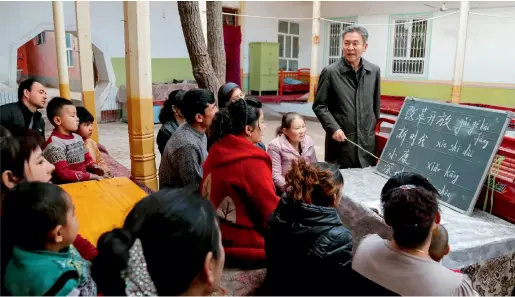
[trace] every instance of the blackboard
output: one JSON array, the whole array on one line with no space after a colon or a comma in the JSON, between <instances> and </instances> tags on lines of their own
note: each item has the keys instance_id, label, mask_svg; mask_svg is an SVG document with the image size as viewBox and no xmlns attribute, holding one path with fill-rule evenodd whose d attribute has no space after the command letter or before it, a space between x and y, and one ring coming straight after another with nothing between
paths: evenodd
<instances>
[{"instance_id":1,"label":"blackboard","mask_svg":"<svg viewBox=\"0 0 515 297\"><path fill-rule=\"evenodd\" d=\"M440 191L441 203L461 213L471 214L485 180L509 122L511 116L510 112L438 102L407 97L401 110L394 127L381 156L384 161L379 161L377 168L378 173L390 177L397 173L406 171L418 173L426 177Z\"/></svg>"}]
</instances>

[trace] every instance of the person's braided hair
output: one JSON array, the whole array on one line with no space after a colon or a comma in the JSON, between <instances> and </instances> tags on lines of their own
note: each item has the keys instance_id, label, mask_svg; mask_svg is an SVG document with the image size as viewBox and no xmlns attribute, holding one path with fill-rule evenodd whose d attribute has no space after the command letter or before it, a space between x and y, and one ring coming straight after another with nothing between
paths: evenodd
<instances>
[{"instance_id":1,"label":"person's braided hair","mask_svg":"<svg viewBox=\"0 0 515 297\"><path fill-rule=\"evenodd\" d=\"M214 143L229 134L238 135L244 133L246 125L255 128L258 126L258 120L261 114L262 103L258 101L250 98L245 99L241 99L231 103L226 108L221 108L215 116L209 133L210 143Z\"/></svg>"},{"instance_id":2,"label":"person's braided hair","mask_svg":"<svg viewBox=\"0 0 515 297\"><path fill-rule=\"evenodd\" d=\"M320 162L310 165L302 158L292 162L292 166L285 176L286 185L288 196L295 200L309 204L313 204L319 206L335 206L336 202L335 199L340 195L340 186L344 184L343 177L338 169L335 165L323 162Z\"/></svg>"}]
</instances>

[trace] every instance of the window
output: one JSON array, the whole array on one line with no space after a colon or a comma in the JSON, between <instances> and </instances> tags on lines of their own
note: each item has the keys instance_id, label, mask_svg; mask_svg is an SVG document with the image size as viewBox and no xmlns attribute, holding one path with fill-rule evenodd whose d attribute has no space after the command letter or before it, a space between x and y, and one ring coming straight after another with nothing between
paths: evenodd
<instances>
[{"instance_id":1,"label":"window","mask_svg":"<svg viewBox=\"0 0 515 297\"><path fill-rule=\"evenodd\" d=\"M40 45L45 43L45 32L42 32L38 34L35 39L35 43L36 45Z\"/></svg>"},{"instance_id":2,"label":"window","mask_svg":"<svg viewBox=\"0 0 515 297\"><path fill-rule=\"evenodd\" d=\"M73 35L69 33L66 33L66 47L67 59L67 63L68 67L72 67L74 66L73 62L73 41L72 37Z\"/></svg>"},{"instance_id":3,"label":"window","mask_svg":"<svg viewBox=\"0 0 515 297\"><path fill-rule=\"evenodd\" d=\"M328 46L327 44L328 52L328 58L327 65L334 63L341 59L343 54L342 50L343 36L342 36L344 29L351 25L350 23L354 24L356 21L347 21L346 19L345 23L331 23L327 24L328 39Z\"/></svg>"},{"instance_id":4,"label":"window","mask_svg":"<svg viewBox=\"0 0 515 297\"><path fill-rule=\"evenodd\" d=\"M396 76L423 77L427 72L428 40L428 20L423 18L399 18L394 20L394 26L391 26L392 34L391 32L390 49L389 74Z\"/></svg>"},{"instance_id":5,"label":"window","mask_svg":"<svg viewBox=\"0 0 515 297\"><path fill-rule=\"evenodd\" d=\"M237 17L234 15L228 15L224 14L222 15L223 19L223 25L236 26L237 24ZM222 9L223 13L237 14L238 12L236 9L226 8L225 7Z\"/></svg>"},{"instance_id":6,"label":"window","mask_svg":"<svg viewBox=\"0 0 515 297\"><path fill-rule=\"evenodd\" d=\"M280 44L279 55L279 69L289 71L294 71L298 70L299 56L299 43L300 27L299 23L295 23L283 21L279 21L278 32L278 43Z\"/></svg>"}]
</instances>

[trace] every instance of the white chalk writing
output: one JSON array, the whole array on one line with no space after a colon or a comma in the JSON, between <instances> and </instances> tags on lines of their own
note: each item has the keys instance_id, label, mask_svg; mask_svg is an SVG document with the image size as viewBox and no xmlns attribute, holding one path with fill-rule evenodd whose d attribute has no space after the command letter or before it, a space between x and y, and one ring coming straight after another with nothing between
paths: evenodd
<instances>
[{"instance_id":1,"label":"white chalk writing","mask_svg":"<svg viewBox=\"0 0 515 297\"><path fill-rule=\"evenodd\" d=\"M453 170L451 170L451 165L452 167L451 163L446 170L444 176L445 177L449 177L451 179L451 183L454 184L455 184L457 180L458 180L460 176Z\"/></svg>"},{"instance_id":2,"label":"white chalk writing","mask_svg":"<svg viewBox=\"0 0 515 297\"><path fill-rule=\"evenodd\" d=\"M457 125L455 126L454 133L456 135L458 135L461 130L461 128L466 127L470 127L471 125L471 123L469 121L469 117L465 117L465 119L459 119Z\"/></svg>"},{"instance_id":3,"label":"white chalk writing","mask_svg":"<svg viewBox=\"0 0 515 297\"><path fill-rule=\"evenodd\" d=\"M482 131L489 131L490 129L490 124L483 119L482 123L481 124L479 129Z\"/></svg>"},{"instance_id":4,"label":"white chalk writing","mask_svg":"<svg viewBox=\"0 0 515 297\"><path fill-rule=\"evenodd\" d=\"M452 130L451 129L449 126L450 122L452 118L451 114L447 115L444 111L443 114L444 115L438 116L438 121L437 119L436 125L441 126L439 127L445 126L448 130Z\"/></svg>"},{"instance_id":5,"label":"white chalk writing","mask_svg":"<svg viewBox=\"0 0 515 297\"><path fill-rule=\"evenodd\" d=\"M404 128L401 128L399 134L397 135L397 139L401 139L401 145L399 146L402 146L405 140L408 130L408 128L407 130L405 126Z\"/></svg>"},{"instance_id":6,"label":"white chalk writing","mask_svg":"<svg viewBox=\"0 0 515 297\"><path fill-rule=\"evenodd\" d=\"M405 150L403 154L398 160L398 162L402 164L409 165L409 161L408 163L407 159L409 156L410 151L408 148L406 151Z\"/></svg>"},{"instance_id":7,"label":"white chalk writing","mask_svg":"<svg viewBox=\"0 0 515 297\"><path fill-rule=\"evenodd\" d=\"M429 137L425 134L421 137L420 137L417 143L419 145L422 147L425 147L425 140Z\"/></svg>"},{"instance_id":8,"label":"white chalk writing","mask_svg":"<svg viewBox=\"0 0 515 297\"><path fill-rule=\"evenodd\" d=\"M429 125L430 126L432 125L436 117L436 112L433 111L431 115L429 117L427 121L427 122Z\"/></svg>"},{"instance_id":9,"label":"white chalk writing","mask_svg":"<svg viewBox=\"0 0 515 297\"><path fill-rule=\"evenodd\" d=\"M432 172L439 172L442 170L439 168L440 164L436 162L428 162L427 166L427 170L428 169Z\"/></svg>"},{"instance_id":10,"label":"white chalk writing","mask_svg":"<svg viewBox=\"0 0 515 297\"><path fill-rule=\"evenodd\" d=\"M418 133L418 129L415 133L410 134L409 138L411 141L411 146L413 146L417 138Z\"/></svg>"},{"instance_id":11,"label":"white chalk writing","mask_svg":"<svg viewBox=\"0 0 515 297\"><path fill-rule=\"evenodd\" d=\"M471 148L471 144L469 144L467 148L462 152L462 155L468 157L472 157L474 152Z\"/></svg>"},{"instance_id":12,"label":"white chalk writing","mask_svg":"<svg viewBox=\"0 0 515 297\"><path fill-rule=\"evenodd\" d=\"M444 185L444 187L440 190L439 191L440 196L449 198L449 199L451 198L451 194L446 187L446 185Z\"/></svg>"},{"instance_id":13,"label":"white chalk writing","mask_svg":"<svg viewBox=\"0 0 515 297\"><path fill-rule=\"evenodd\" d=\"M468 131L468 135L472 135L472 134L475 130L476 129L477 129L479 125L479 121L475 121L468 127L470 127Z\"/></svg>"},{"instance_id":14,"label":"white chalk writing","mask_svg":"<svg viewBox=\"0 0 515 297\"><path fill-rule=\"evenodd\" d=\"M485 149L489 144L489 140L485 139L484 140L483 134L481 131L479 134L478 133L474 139L474 145L477 145L478 143L483 146L480 148Z\"/></svg>"},{"instance_id":15,"label":"white chalk writing","mask_svg":"<svg viewBox=\"0 0 515 297\"><path fill-rule=\"evenodd\" d=\"M397 156L396 149L395 147L394 150L388 153L388 155L390 158L390 160L392 160Z\"/></svg>"},{"instance_id":16,"label":"white chalk writing","mask_svg":"<svg viewBox=\"0 0 515 297\"><path fill-rule=\"evenodd\" d=\"M418 117L417 127L420 123L420 122L424 120L425 112L427 111L427 107L424 107L421 111Z\"/></svg>"},{"instance_id":17,"label":"white chalk writing","mask_svg":"<svg viewBox=\"0 0 515 297\"><path fill-rule=\"evenodd\" d=\"M451 149L450 147L449 151L459 153L460 151L461 146L459 146L459 142L457 141L456 140L455 144L451 145Z\"/></svg>"},{"instance_id":18,"label":"white chalk writing","mask_svg":"<svg viewBox=\"0 0 515 297\"><path fill-rule=\"evenodd\" d=\"M413 106L409 106L407 111L406 114L406 120L410 120L415 121L414 117L418 109Z\"/></svg>"},{"instance_id":19,"label":"white chalk writing","mask_svg":"<svg viewBox=\"0 0 515 297\"><path fill-rule=\"evenodd\" d=\"M447 144L445 140L439 140L438 142L437 140L437 145L435 145L439 148L447 148Z\"/></svg>"},{"instance_id":20,"label":"white chalk writing","mask_svg":"<svg viewBox=\"0 0 515 297\"><path fill-rule=\"evenodd\" d=\"M385 164L385 168L384 172L386 175L390 175L391 171L393 167L393 165L387 163Z\"/></svg>"}]
</instances>

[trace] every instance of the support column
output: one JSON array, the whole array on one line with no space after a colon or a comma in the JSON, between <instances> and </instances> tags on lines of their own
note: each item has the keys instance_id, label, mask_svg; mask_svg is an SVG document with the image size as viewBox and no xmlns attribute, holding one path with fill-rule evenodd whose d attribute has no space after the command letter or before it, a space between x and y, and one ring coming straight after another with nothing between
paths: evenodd
<instances>
[{"instance_id":1,"label":"support column","mask_svg":"<svg viewBox=\"0 0 515 297\"><path fill-rule=\"evenodd\" d=\"M315 97L315 86L317 85L319 77L318 63L319 63L320 33L320 17L321 3L319 0L315 0L313 3L313 8L312 31L312 40L311 57L310 80L309 94L308 98L308 102L313 102Z\"/></svg>"},{"instance_id":2,"label":"support column","mask_svg":"<svg viewBox=\"0 0 515 297\"><path fill-rule=\"evenodd\" d=\"M131 163L131 175L135 180L144 184L152 190L158 189L154 147L154 136L153 109L151 67L150 34L150 28L149 5L149 1L125 1L124 3L126 54L127 59L126 64L127 95L130 151Z\"/></svg>"},{"instance_id":3,"label":"support column","mask_svg":"<svg viewBox=\"0 0 515 297\"><path fill-rule=\"evenodd\" d=\"M246 88L244 78L245 78L244 71L244 58L245 44L244 40L245 36L245 18L242 16L238 16L238 24L240 27L241 36L240 51L240 85L241 89L245 94ZM243 15L245 14L245 2L240 0L239 5L239 10L238 14Z\"/></svg>"},{"instance_id":4,"label":"support column","mask_svg":"<svg viewBox=\"0 0 515 297\"><path fill-rule=\"evenodd\" d=\"M207 46L207 15L206 0L200 0L198 1L199 5L200 18L201 22L202 30L206 44Z\"/></svg>"},{"instance_id":5,"label":"support column","mask_svg":"<svg viewBox=\"0 0 515 297\"><path fill-rule=\"evenodd\" d=\"M90 1L75 1L76 19L77 34L79 51L80 71L83 105L96 119L93 124L93 130L92 139L98 143L98 127L97 123L99 119L95 116L97 116L95 100L94 80L93 61L93 54L91 40L90 13Z\"/></svg>"},{"instance_id":6,"label":"support column","mask_svg":"<svg viewBox=\"0 0 515 297\"><path fill-rule=\"evenodd\" d=\"M63 4L62 1L52 1L54 28L55 40L57 57L58 75L59 82L60 96L64 98L71 99L70 92L68 70L66 48L66 36L64 20Z\"/></svg>"},{"instance_id":7,"label":"support column","mask_svg":"<svg viewBox=\"0 0 515 297\"><path fill-rule=\"evenodd\" d=\"M459 104L461 97L465 57L467 34L468 18L470 7L469 1L460 1L460 19L458 37L454 69L453 85L452 87L451 102L454 103Z\"/></svg>"}]
</instances>

